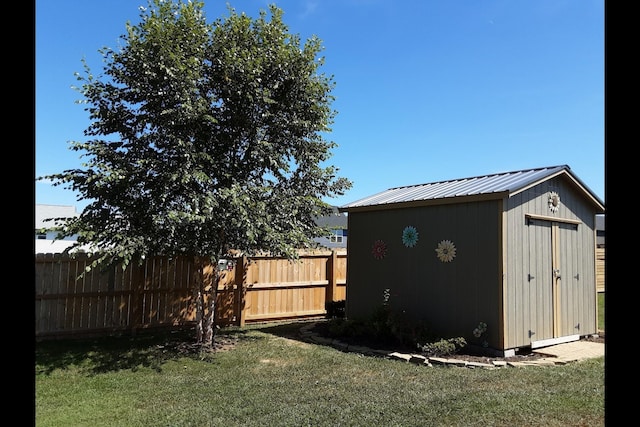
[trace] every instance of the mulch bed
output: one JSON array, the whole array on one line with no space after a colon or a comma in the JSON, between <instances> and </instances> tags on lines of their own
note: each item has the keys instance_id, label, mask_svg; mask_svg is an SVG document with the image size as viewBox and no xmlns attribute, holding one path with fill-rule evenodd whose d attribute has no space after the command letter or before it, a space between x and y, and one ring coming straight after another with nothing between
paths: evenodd
<instances>
[{"instance_id":1,"label":"mulch bed","mask_svg":"<svg viewBox=\"0 0 640 427\"><path fill-rule=\"evenodd\" d=\"M416 349L403 345L382 342L366 337L338 337L330 335L327 322L317 322L312 329L313 334L330 339L335 339L349 345L360 346L375 350L413 354L421 354ZM238 336L219 333L215 336L213 348L203 348L193 342L187 342L181 341L165 343L161 346L164 350L172 350L180 354L191 355L198 353L203 355L232 350L238 344ZM536 360L547 356L532 352L528 348L523 349L514 356L508 357L502 357L479 354L477 347L467 346L457 353L444 357L446 358L481 363L491 363L492 361L521 362ZM599 336L585 337L584 340L605 343L604 331ZM294 330L288 330L289 338L295 339L300 337Z\"/></svg>"},{"instance_id":2,"label":"mulch bed","mask_svg":"<svg viewBox=\"0 0 640 427\"><path fill-rule=\"evenodd\" d=\"M349 345L361 346L376 350L405 353L420 354L416 349L401 345L380 342L367 337L340 337L332 336L329 332L327 322L318 322L311 330L318 335L330 339L335 339ZM445 357L451 359L461 360L469 362L488 363L493 361L518 362L530 361L547 357L547 356L533 352L528 348L521 349L515 356L507 357L501 357L493 355L485 355L481 354L481 349L475 348L471 346L467 346L456 353ZM585 337L584 340L605 343L604 332L597 337Z\"/></svg>"}]
</instances>

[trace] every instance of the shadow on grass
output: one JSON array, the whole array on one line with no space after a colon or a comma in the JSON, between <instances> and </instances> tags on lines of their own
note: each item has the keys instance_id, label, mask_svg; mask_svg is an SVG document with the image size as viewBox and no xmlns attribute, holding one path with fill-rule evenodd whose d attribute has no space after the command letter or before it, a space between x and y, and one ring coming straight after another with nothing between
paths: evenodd
<instances>
[{"instance_id":1,"label":"shadow on grass","mask_svg":"<svg viewBox=\"0 0 640 427\"><path fill-rule=\"evenodd\" d=\"M304 326L311 323L321 322L325 319L314 319L309 321L283 321L275 323L261 324L250 325L249 328L280 337L303 341L303 340L300 334L300 329Z\"/></svg>"},{"instance_id":2,"label":"shadow on grass","mask_svg":"<svg viewBox=\"0 0 640 427\"><path fill-rule=\"evenodd\" d=\"M252 339L245 336L246 330L226 330L216 334L213 349L205 350L195 343L195 330L188 331L144 333L134 337L127 335L89 339L75 339L37 342L35 352L36 374L49 374L57 369L68 369L74 366L90 375L121 370L130 370L135 371L143 367L160 372L164 363L186 357L196 360L206 360L215 364L215 353L233 347L238 341Z\"/></svg>"},{"instance_id":3,"label":"shadow on grass","mask_svg":"<svg viewBox=\"0 0 640 427\"><path fill-rule=\"evenodd\" d=\"M393 337L385 339L364 334L362 335L343 335L339 336L330 332L328 327L330 320L325 318L318 318L309 320L278 323L279 324L253 325L249 327L264 333L301 342L309 342L309 338L302 337L300 329L307 324L314 324L313 333L329 340L335 339L346 345L366 347L372 349L391 352L395 351L404 352L416 352L415 346L411 346L407 344L403 344ZM337 348L334 345L315 341L314 345Z\"/></svg>"},{"instance_id":4,"label":"shadow on grass","mask_svg":"<svg viewBox=\"0 0 640 427\"><path fill-rule=\"evenodd\" d=\"M385 351L416 352L415 346L400 342L396 337L391 336L385 337L379 336L375 336L365 333L358 333L339 335L329 330L330 319L323 318L304 321L299 321L291 323L265 326L259 329L263 332L286 338L302 341L307 341L300 335L300 330L305 324L314 323L314 328L311 330L316 334L329 340L334 339L338 340L344 344L365 347L378 350ZM331 346L330 344L315 343L318 345Z\"/></svg>"}]
</instances>

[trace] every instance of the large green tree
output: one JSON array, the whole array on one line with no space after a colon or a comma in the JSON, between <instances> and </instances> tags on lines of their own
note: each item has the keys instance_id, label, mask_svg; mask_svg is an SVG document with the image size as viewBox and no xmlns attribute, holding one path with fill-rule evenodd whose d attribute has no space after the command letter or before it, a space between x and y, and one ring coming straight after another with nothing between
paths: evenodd
<instances>
[{"instance_id":1,"label":"large green tree","mask_svg":"<svg viewBox=\"0 0 640 427\"><path fill-rule=\"evenodd\" d=\"M83 74L76 74L91 123L85 131L86 140L69 144L85 159L81 167L42 177L79 193L79 200L90 201L79 217L66 220L61 236L79 235L77 245L89 244L100 249L93 267L113 264L128 265L153 255L184 255L193 257L200 271L196 287L198 312L197 341L205 345L213 344L215 325L215 286L204 290L202 283L202 259L208 259L215 264L233 249L249 255L262 250L295 260L298 249L313 246L313 238L327 233L314 219L331 211L324 199L344 194L352 182L337 175L338 169L327 163L336 144L325 139L336 113L331 107L334 78L319 71L323 63L321 40L315 36L303 41L282 22L283 11L272 4L254 19L229 7L228 15L207 24L201 1L150 0L147 8L141 8L139 25L127 24L119 49L101 48L104 66L100 76L94 76L85 61Z\"/></svg>"}]
</instances>

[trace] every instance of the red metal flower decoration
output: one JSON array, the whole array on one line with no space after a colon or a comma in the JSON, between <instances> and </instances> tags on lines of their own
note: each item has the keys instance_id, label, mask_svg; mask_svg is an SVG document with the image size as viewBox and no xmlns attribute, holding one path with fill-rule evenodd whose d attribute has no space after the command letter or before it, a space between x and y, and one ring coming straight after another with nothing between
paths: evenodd
<instances>
[{"instance_id":1,"label":"red metal flower decoration","mask_svg":"<svg viewBox=\"0 0 640 427\"><path fill-rule=\"evenodd\" d=\"M372 250L372 254L374 258L379 260L384 258L386 256L387 248L386 243L381 240L377 240L373 243Z\"/></svg>"}]
</instances>

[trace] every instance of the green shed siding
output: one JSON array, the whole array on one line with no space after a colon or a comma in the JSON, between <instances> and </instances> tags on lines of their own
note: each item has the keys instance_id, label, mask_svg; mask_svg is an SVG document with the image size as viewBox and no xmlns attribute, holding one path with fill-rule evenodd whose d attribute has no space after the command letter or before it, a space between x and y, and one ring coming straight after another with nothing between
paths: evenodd
<instances>
[{"instance_id":1,"label":"green shed siding","mask_svg":"<svg viewBox=\"0 0 640 427\"><path fill-rule=\"evenodd\" d=\"M481 344L485 339L490 347L499 347L501 339L500 325L501 321L501 275L499 257L501 246L499 227L501 223L499 207L501 200L488 201L350 213L349 217L347 313L350 318L365 318L383 303L384 289L390 289L390 305L426 322L430 329L443 337L463 336L470 342ZM451 240L456 246L456 256L453 262L442 262L437 258L435 249L442 240ZM401 234L406 226L415 226L419 236L415 247L404 247ZM387 244L387 254L381 261L372 256L373 242L380 239ZM489 325L487 332L479 339L471 334L481 321Z\"/></svg>"}]
</instances>

